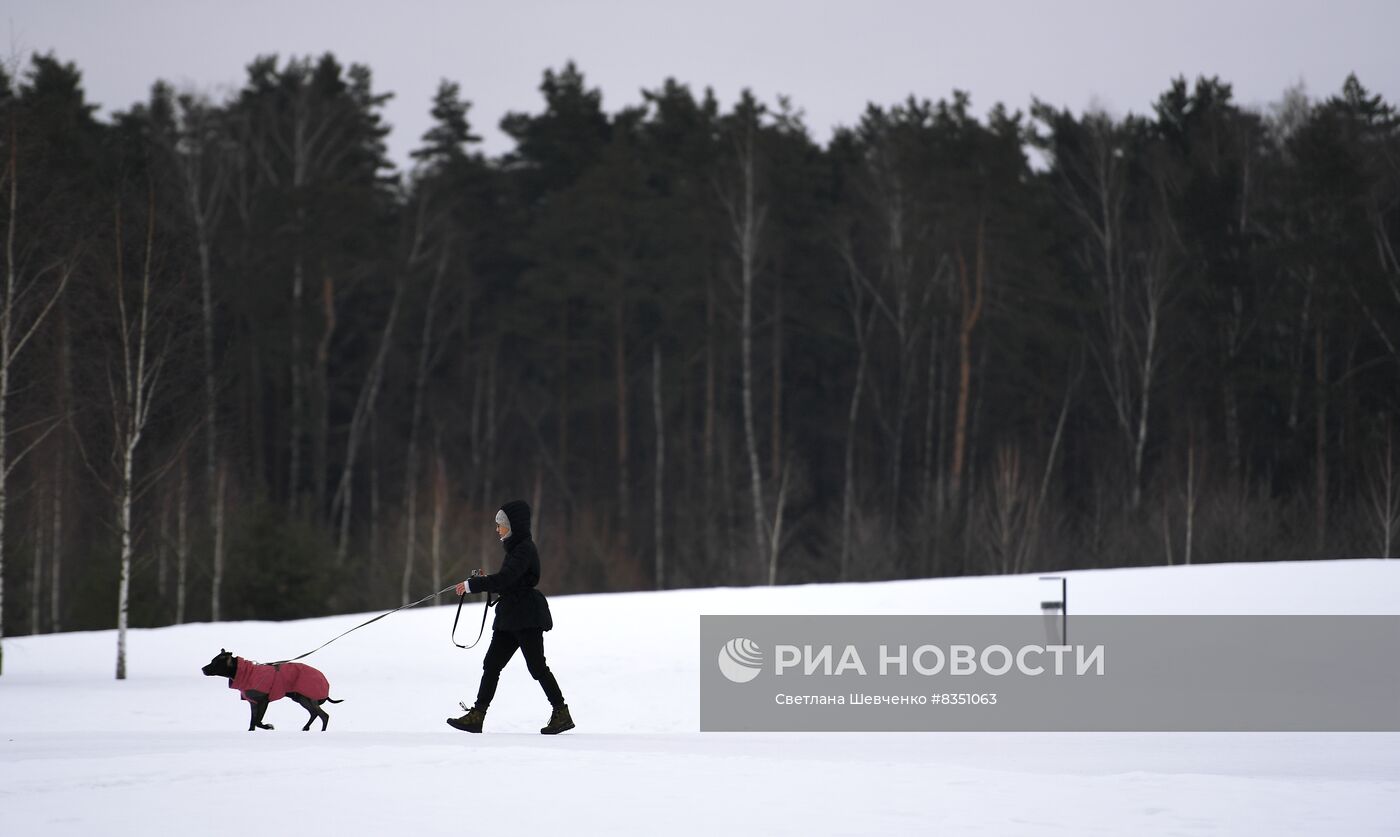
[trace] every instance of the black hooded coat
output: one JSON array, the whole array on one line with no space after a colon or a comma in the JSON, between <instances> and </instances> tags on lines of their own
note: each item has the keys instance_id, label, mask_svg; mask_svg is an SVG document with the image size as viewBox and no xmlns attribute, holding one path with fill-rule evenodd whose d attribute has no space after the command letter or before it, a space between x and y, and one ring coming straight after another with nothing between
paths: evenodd
<instances>
[{"instance_id":1,"label":"black hooded coat","mask_svg":"<svg viewBox=\"0 0 1400 837\"><path fill-rule=\"evenodd\" d=\"M529 505L524 500L512 500L500 508L509 520L511 535L502 542L505 552L505 558L500 570L493 574L469 579L469 591L496 593L499 598L492 630L511 631L529 629L551 630L554 625L546 598L537 588L540 578L540 561L537 549L532 539L530 527L531 514Z\"/></svg>"}]
</instances>

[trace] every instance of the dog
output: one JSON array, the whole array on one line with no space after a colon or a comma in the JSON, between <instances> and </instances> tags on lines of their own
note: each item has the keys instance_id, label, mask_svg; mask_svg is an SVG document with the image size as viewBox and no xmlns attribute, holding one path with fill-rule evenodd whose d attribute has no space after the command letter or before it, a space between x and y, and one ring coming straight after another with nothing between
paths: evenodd
<instances>
[{"instance_id":1,"label":"dog","mask_svg":"<svg viewBox=\"0 0 1400 837\"><path fill-rule=\"evenodd\" d=\"M229 678L229 687L239 691L242 698L250 703L251 713L249 731L260 729L273 730L273 725L262 722L269 703L285 696L292 699L311 714L302 730L307 732L318 717L322 722L322 732L327 729L329 715L320 707L324 702L339 703L344 701L329 698L329 684L323 673L309 665L289 662L278 665L261 665L237 656L222 648L220 653L200 669L205 676L220 676Z\"/></svg>"}]
</instances>

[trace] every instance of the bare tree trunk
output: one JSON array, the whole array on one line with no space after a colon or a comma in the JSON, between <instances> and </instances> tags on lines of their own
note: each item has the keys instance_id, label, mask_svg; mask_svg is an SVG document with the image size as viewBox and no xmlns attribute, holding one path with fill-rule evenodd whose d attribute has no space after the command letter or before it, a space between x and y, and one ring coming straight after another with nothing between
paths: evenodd
<instances>
[{"instance_id":1,"label":"bare tree trunk","mask_svg":"<svg viewBox=\"0 0 1400 837\"><path fill-rule=\"evenodd\" d=\"M242 403L245 412L244 425L248 430L248 442L254 467L255 478L260 486L269 488L274 485L280 464L276 452L268 453L268 429L264 420L265 406L264 378L261 348L255 340L249 348L247 376Z\"/></svg>"},{"instance_id":2,"label":"bare tree trunk","mask_svg":"<svg viewBox=\"0 0 1400 837\"><path fill-rule=\"evenodd\" d=\"M188 509L189 488L188 463L185 455L181 454L176 516L176 571L177 579L175 624L185 624L186 616L189 545ZM211 621L218 622L221 618L221 607L222 566L219 562L221 555L216 547L212 569L211 604ZM214 516L210 521L217 532L221 506L217 493L217 475L216 482L210 485L212 495L211 510Z\"/></svg>"},{"instance_id":3,"label":"bare tree trunk","mask_svg":"<svg viewBox=\"0 0 1400 837\"><path fill-rule=\"evenodd\" d=\"M62 600L60 584L62 579L64 490L66 482L64 444L60 442L55 471L55 478L51 526L51 538L49 628L51 632L59 632L61 628L61 606Z\"/></svg>"},{"instance_id":4,"label":"bare tree trunk","mask_svg":"<svg viewBox=\"0 0 1400 837\"><path fill-rule=\"evenodd\" d=\"M1171 519L1169 511L1170 498L1170 494L1164 491L1162 495L1163 499L1162 520L1162 527L1164 539L1164 546L1166 557L1166 562L1169 567L1175 564L1175 555L1171 535Z\"/></svg>"},{"instance_id":5,"label":"bare tree trunk","mask_svg":"<svg viewBox=\"0 0 1400 837\"><path fill-rule=\"evenodd\" d=\"M416 367L406 459L405 487L406 491L405 548L404 569L401 586L401 597L404 605L410 601L410 591L417 546L418 448L418 432L432 351L433 327L442 281L448 265L448 251L445 246L439 256L430 290L420 338L420 348Z\"/></svg>"},{"instance_id":6,"label":"bare tree trunk","mask_svg":"<svg viewBox=\"0 0 1400 837\"><path fill-rule=\"evenodd\" d=\"M62 631L62 579L64 551L64 511L67 482L67 439L60 436L57 448L54 470L54 499L52 525L52 545L50 571L50 630L56 633ZM73 402L72 387L72 349L66 307L60 311L59 325L59 404L58 413L61 422L67 425Z\"/></svg>"},{"instance_id":7,"label":"bare tree trunk","mask_svg":"<svg viewBox=\"0 0 1400 837\"><path fill-rule=\"evenodd\" d=\"M742 375L742 396L746 450L749 468L755 544L760 559L764 556L766 540L766 517L764 510L763 488L754 422L754 410L752 356L752 281L746 269L744 284L745 289L741 329Z\"/></svg>"},{"instance_id":8,"label":"bare tree trunk","mask_svg":"<svg viewBox=\"0 0 1400 837\"><path fill-rule=\"evenodd\" d=\"M338 567L344 567L348 558L348 548L351 512L354 504L353 485L353 476L336 495L342 503L339 522L336 560Z\"/></svg>"},{"instance_id":9,"label":"bare tree trunk","mask_svg":"<svg viewBox=\"0 0 1400 837\"><path fill-rule=\"evenodd\" d=\"M910 219L917 213L909 212L906 187L900 167L900 154L889 137L884 135L872 147L867 166L874 189L878 215L884 227L883 255L879 274L885 281L878 287L867 280L865 285L888 322L895 338L896 358L892 376L894 383L890 414L879 413L882 427L889 439L888 476L890 520L886 524L895 540L899 539L907 517L904 513L905 449L911 402L915 393L916 354L932 293L943 264L940 259L931 281L925 283L922 295L914 288L915 258L910 246ZM877 399L874 403L878 410L885 402Z\"/></svg>"},{"instance_id":10,"label":"bare tree trunk","mask_svg":"<svg viewBox=\"0 0 1400 837\"><path fill-rule=\"evenodd\" d=\"M128 434L120 450L121 468L121 480L118 495L118 526L120 538L120 567L118 593L117 646L116 679L126 680L126 646L129 611L129 597L132 549L131 516L133 480L132 482L133 464L136 447L132 442L132 434Z\"/></svg>"},{"instance_id":11,"label":"bare tree trunk","mask_svg":"<svg viewBox=\"0 0 1400 837\"><path fill-rule=\"evenodd\" d=\"M876 306L872 304L868 313L863 310L869 283L861 276L850 241L842 240L842 254L847 266L850 292L849 311L857 353L855 378L847 412L841 523L841 548L838 565L838 580L843 582L848 579L852 549L852 531L855 502L855 452L859 414L862 402L869 356L868 338L876 312Z\"/></svg>"},{"instance_id":12,"label":"bare tree trunk","mask_svg":"<svg viewBox=\"0 0 1400 837\"><path fill-rule=\"evenodd\" d=\"M1292 371L1287 426L1290 430L1297 430L1306 377L1307 349L1307 339L1311 318L1311 309L1314 281L1314 272L1310 269L1304 279L1305 294L1299 317L1298 332L1298 341L1293 356Z\"/></svg>"},{"instance_id":13,"label":"bare tree trunk","mask_svg":"<svg viewBox=\"0 0 1400 837\"><path fill-rule=\"evenodd\" d=\"M1083 157L1068 156L1063 160L1069 208L1088 231L1090 243L1084 268L1097 284L1101 303L1102 347L1092 345L1125 446L1125 454L1133 485L1127 499L1132 510L1140 507L1142 495L1143 455L1147 436L1152 378L1160 360L1156 348L1161 310L1169 280L1167 243L1160 241L1150 245L1143 252L1130 254L1122 231L1130 225L1126 218L1129 160L1125 157L1118 130L1107 116L1100 113L1086 116L1090 139ZM1128 255L1140 256L1146 263L1139 287L1132 284ZM1080 181L1090 194L1080 195Z\"/></svg>"},{"instance_id":14,"label":"bare tree trunk","mask_svg":"<svg viewBox=\"0 0 1400 837\"><path fill-rule=\"evenodd\" d=\"M557 442L559 473L563 498L570 497L570 455L569 451L570 405L571 362L570 317L570 305L567 299L562 303L560 334L561 347L559 357L559 375L557 413L558 417ZM569 505L564 505L560 529L567 528L567 518L569 514Z\"/></svg>"},{"instance_id":15,"label":"bare tree trunk","mask_svg":"<svg viewBox=\"0 0 1400 837\"><path fill-rule=\"evenodd\" d=\"M161 491L157 542L155 548L157 559L157 587L158 597L164 605L170 597L169 576L169 558L172 542L170 528L172 493L167 488Z\"/></svg>"},{"instance_id":16,"label":"bare tree trunk","mask_svg":"<svg viewBox=\"0 0 1400 837\"><path fill-rule=\"evenodd\" d=\"M532 532L537 540L542 536L547 538L548 527L544 525L547 520L543 513L542 503L544 478L543 477L544 470L542 462L537 461L535 478L530 501L531 507L534 511L532 518Z\"/></svg>"},{"instance_id":17,"label":"bare tree trunk","mask_svg":"<svg viewBox=\"0 0 1400 837\"><path fill-rule=\"evenodd\" d=\"M770 400L771 404L770 452L770 474L781 474L783 458L782 410L783 368L783 297L781 280L776 281L774 324L772 338L772 362L773 368Z\"/></svg>"},{"instance_id":18,"label":"bare tree trunk","mask_svg":"<svg viewBox=\"0 0 1400 837\"><path fill-rule=\"evenodd\" d=\"M1062 405L1052 439L1036 501L1037 516L1044 507L1047 500L1052 477L1067 418L1072 402L1073 395L1079 381L1082 367L1076 363L1074 370L1070 373Z\"/></svg>"},{"instance_id":19,"label":"bare tree trunk","mask_svg":"<svg viewBox=\"0 0 1400 837\"><path fill-rule=\"evenodd\" d=\"M213 312L209 245L201 223L199 227L199 253L201 274L205 409L206 433L206 497L212 496L216 470L218 429L217 414L217 393L214 354L214 316ZM210 521L216 517L211 507Z\"/></svg>"},{"instance_id":20,"label":"bare tree trunk","mask_svg":"<svg viewBox=\"0 0 1400 837\"><path fill-rule=\"evenodd\" d=\"M32 548L30 620L31 624L30 635L39 635L41 628L41 614L43 567L43 527L45 492L41 483L34 505L34 523L33 527L34 537Z\"/></svg>"},{"instance_id":21,"label":"bare tree trunk","mask_svg":"<svg viewBox=\"0 0 1400 837\"><path fill-rule=\"evenodd\" d=\"M214 552L215 563L214 572L222 582L226 570L225 563L225 550L224 541L226 530L226 521L227 509L226 494L228 478L228 460L220 460L217 478L215 514L215 534L216 540Z\"/></svg>"},{"instance_id":22,"label":"bare tree trunk","mask_svg":"<svg viewBox=\"0 0 1400 837\"><path fill-rule=\"evenodd\" d=\"M315 357L315 427L313 431L313 464L312 469L313 493L315 508L314 516L318 519L327 512L325 507L328 473L329 413L329 354L337 321L335 303L335 285L333 277L325 276L322 285L322 304L323 332L317 345Z\"/></svg>"},{"instance_id":23,"label":"bare tree trunk","mask_svg":"<svg viewBox=\"0 0 1400 837\"><path fill-rule=\"evenodd\" d=\"M1197 470L1197 450L1194 429L1189 432L1187 451L1187 472L1185 498L1185 527L1184 564L1188 565L1192 564L1194 539L1194 521L1196 508L1198 501Z\"/></svg>"},{"instance_id":24,"label":"bare tree trunk","mask_svg":"<svg viewBox=\"0 0 1400 837\"><path fill-rule=\"evenodd\" d=\"M1315 511L1316 541L1316 557L1324 557L1327 540L1327 449L1326 440L1327 404L1327 380L1325 350L1325 333L1320 323L1315 331L1315 394L1316 416L1315 441L1316 490Z\"/></svg>"},{"instance_id":25,"label":"bare tree trunk","mask_svg":"<svg viewBox=\"0 0 1400 837\"><path fill-rule=\"evenodd\" d=\"M1162 278L1159 274L1149 278L1150 285L1147 297L1147 321L1145 325L1145 343L1140 369L1140 392L1138 400L1138 418L1133 457L1132 509L1139 509L1142 500L1144 456L1148 432L1151 398L1151 392L1156 366L1160 362L1156 350L1159 323L1160 297L1157 289Z\"/></svg>"},{"instance_id":26,"label":"bare tree trunk","mask_svg":"<svg viewBox=\"0 0 1400 837\"><path fill-rule=\"evenodd\" d=\"M380 556L380 527L381 515L380 492L378 414L376 409L370 412L369 425L370 514L369 518L370 532L369 543L371 556Z\"/></svg>"},{"instance_id":27,"label":"bare tree trunk","mask_svg":"<svg viewBox=\"0 0 1400 837\"><path fill-rule=\"evenodd\" d=\"M493 343L488 358L488 366L486 377L484 433L485 438L481 469L483 493L481 504L492 513L499 507L493 498L494 490L494 459L498 419L497 410L497 379L498 343ZM488 563L493 536L486 535L477 539L481 546L481 557L478 566L483 568Z\"/></svg>"},{"instance_id":28,"label":"bare tree trunk","mask_svg":"<svg viewBox=\"0 0 1400 837\"><path fill-rule=\"evenodd\" d=\"M353 505L351 491L357 454L367 425L374 412L378 393L382 382L384 366L407 283L406 277L401 274L396 285L392 302L381 334L377 351L360 392L352 418L347 440L345 462L340 480L332 505L333 513L338 510L340 514L340 531L337 552L337 566L344 566L348 551L350 518Z\"/></svg>"},{"instance_id":29,"label":"bare tree trunk","mask_svg":"<svg viewBox=\"0 0 1400 837\"><path fill-rule=\"evenodd\" d=\"M8 215L5 245L5 269L3 306L0 310L0 674L3 674L5 536L8 511L8 480L13 470L34 445L30 446L11 458L8 451L8 402L10 391L10 370L16 359L63 293L73 269L71 264L59 264L60 278L53 286L52 294L27 327L18 321L17 299L32 284L37 285L42 278L42 272L22 284L15 249L17 230L18 164L18 141L16 121L13 115L10 124L8 172Z\"/></svg>"},{"instance_id":30,"label":"bare tree trunk","mask_svg":"<svg viewBox=\"0 0 1400 837\"><path fill-rule=\"evenodd\" d=\"M277 105L288 110L291 121L289 138L274 129L272 139L291 166L290 187L297 200L302 202L310 184L334 170L339 161L356 146L347 140L353 128L353 118L344 111L326 111L318 108L320 92L316 89L309 66L296 65L288 68L295 81L295 89L290 90L289 97ZM295 212L292 317L291 398L289 492L288 506L293 515L299 511L302 480L301 441L305 434L304 425L305 382L303 349L305 274L305 238L307 227L307 211L304 205L298 205ZM265 165L273 181L278 179L271 167ZM273 117L273 125L282 117L278 115Z\"/></svg>"},{"instance_id":31,"label":"bare tree trunk","mask_svg":"<svg viewBox=\"0 0 1400 837\"><path fill-rule=\"evenodd\" d=\"M768 547L768 563L767 582L769 586L775 586L778 573L778 564L781 542L781 535L789 482L790 468L785 465L782 469L774 516L774 521Z\"/></svg>"},{"instance_id":32,"label":"bare tree trunk","mask_svg":"<svg viewBox=\"0 0 1400 837\"><path fill-rule=\"evenodd\" d=\"M1227 466L1232 490L1244 491L1246 477L1243 459L1238 390L1236 372L1248 333L1252 330L1250 324L1246 322L1244 297L1238 287L1231 291L1229 311L1222 325L1225 361L1222 379L1222 400L1226 440ZM1241 201L1240 230L1247 229L1247 215L1248 203L1246 199ZM1248 188L1248 165L1246 165L1245 184Z\"/></svg>"},{"instance_id":33,"label":"bare tree trunk","mask_svg":"<svg viewBox=\"0 0 1400 837\"><path fill-rule=\"evenodd\" d=\"M617 486L619 555L624 565L630 565L630 471L628 425L628 391L626 369L625 322L625 306L621 291L622 283L620 283L614 303L614 364L616 395L616 424L618 481Z\"/></svg>"},{"instance_id":34,"label":"bare tree trunk","mask_svg":"<svg viewBox=\"0 0 1400 837\"><path fill-rule=\"evenodd\" d=\"M476 370L472 377L472 395L468 423L469 452L471 464L470 473L477 475L482 475L485 450L483 419L485 396L485 381L489 371L479 363L471 363L469 367ZM468 487L468 502L472 502L477 484ZM482 504L490 501L483 499Z\"/></svg>"},{"instance_id":35,"label":"bare tree trunk","mask_svg":"<svg viewBox=\"0 0 1400 837\"><path fill-rule=\"evenodd\" d=\"M996 573L1009 574L1021 572L1022 540L1028 528L1027 501L1020 452L1015 447L1002 446L997 449L991 480L991 495L988 501L989 507L985 513L989 519L986 536L990 549L991 569Z\"/></svg>"},{"instance_id":36,"label":"bare tree trunk","mask_svg":"<svg viewBox=\"0 0 1400 837\"><path fill-rule=\"evenodd\" d=\"M293 273L292 306L291 312L292 324L290 369L291 375L291 404L289 420L289 439L288 510L294 517L298 512L301 481L301 440L304 434L302 422L303 408L302 337L302 314L304 290L304 278L303 259L298 241ZM298 230L304 225L304 210L297 209Z\"/></svg>"},{"instance_id":37,"label":"bare tree trunk","mask_svg":"<svg viewBox=\"0 0 1400 837\"><path fill-rule=\"evenodd\" d=\"M940 335L939 322L935 320L930 328L929 343L929 353L926 371L926 393L923 456L920 493L921 504L925 513L934 507L933 477L936 471L935 438L935 419L938 408L938 398L939 394L937 370L938 366L938 344Z\"/></svg>"},{"instance_id":38,"label":"bare tree trunk","mask_svg":"<svg viewBox=\"0 0 1400 837\"><path fill-rule=\"evenodd\" d=\"M767 208L757 206L755 198L755 163L754 128L749 126L742 141L735 143L740 170L742 196L736 199L727 195L725 200L733 230L735 247L740 263L741 295L741 317L740 332L743 421L749 473L756 557L760 567L765 562L767 549L767 522L764 508L763 489L755 427L753 356L753 307L759 243Z\"/></svg>"},{"instance_id":39,"label":"bare tree trunk","mask_svg":"<svg viewBox=\"0 0 1400 837\"><path fill-rule=\"evenodd\" d=\"M1400 509L1400 498L1397 494L1395 482L1391 419L1387 416L1385 430L1385 460L1378 478L1373 480L1373 499L1381 527L1382 557L1390 558ZM1400 259L1392 242L1383 217L1380 213L1373 213L1373 234L1377 242L1382 264L1393 299L1400 304ZM1372 321L1394 358L1400 362L1400 352L1372 316Z\"/></svg>"},{"instance_id":40,"label":"bare tree trunk","mask_svg":"<svg viewBox=\"0 0 1400 837\"><path fill-rule=\"evenodd\" d=\"M441 452L440 433L434 447L435 447L433 488L434 488L433 518L431 532L431 558L434 590L441 590L443 586L443 572L441 559L443 526L446 513L447 489L446 465ZM435 605L439 598L435 597Z\"/></svg>"},{"instance_id":41,"label":"bare tree trunk","mask_svg":"<svg viewBox=\"0 0 1400 837\"><path fill-rule=\"evenodd\" d=\"M704 537L706 562L712 559L716 551L715 534L715 430L717 410L716 371L717 362L715 349L716 337L716 304L713 275L707 275L706 291L705 369L702 441L702 464L704 491Z\"/></svg>"},{"instance_id":42,"label":"bare tree trunk","mask_svg":"<svg viewBox=\"0 0 1400 837\"><path fill-rule=\"evenodd\" d=\"M973 451L978 449L979 430L981 426L982 407L985 402L985 387L975 386L973 396L966 448ZM978 459L970 456L966 459L966 475L964 485L978 485L977 475ZM985 380L985 374L989 352L978 352L976 370L972 379L979 382Z\"/></svg>"},{"instance_id":43,"label":"bare tree trunk","mask_svg":"<svg viewBox=\"0 0 1400 837\"><path fill-rule=\"evenodd\" d=\"M890 496L890 508L893 513L890 525L895 535L904 527L905 519L903 508L905 454L904 449L910 399L913 393L911 356L913 347L911 336L915 329L911 322L910 287L912 278L903 242L903 211L901 207L892 220L891 258L895 280L895 314L891 319L897 342L897 359L893 424L890 434L889 482Z\"/></svg>"},{"instance_id":44,"label":"bare tree trunk","mask_svg":"<svg viewBox=\"0 0 1400 837\"><path fill-rule=\"evenodd\" d=\"M972 335L981 314L985 282L984 235L985 220L979 218L977 229L974 272L970 278L966 261L960 247L958 251L958 263L961 292L961 322L959 332L959 377L951 471L951 492L955 500L960 499L966 453L967 419L971 388Z\"/></svg>"},{"instance_id":45,"label":"bare tree trunk","mask_svg":"<svg viewBox=\"0 0 1400 837\"><path fill-rule=\"evenodd\" d=\"M496 408L495 403L495 365L497 358L497 337L493 339L480 363L474 365L482 371L473 376L473 394L470 424L472 474L477 478L468 485L469 505L477 488L482 491L478 501L480 508L494 510L492 471L492 448L495 443ZM467 536L467 548L477 554L476 566L484 568L489 558L490 541L495 539L489 534L478 534L472 529Z\"/></svg>"},{"instance_id":46,"label":"bare tree trunk","mask_svg":"<svg viewBox=\"0 0 1400 837\"><path fill-rule=\"evenodd\" d=\"M222 176L217 177L207 206L203 198L201 173L202 144L196 144L199 150L185 167L186 192L195 226L200 271L201 291L206 439L205 462L205 498L214 551L210 565L221 569L223 561L222 549L224 541L222 510L217 499L218 439L217 383L214 353L214 310L212 296L212 281L210 227L219 217L218 207L222 191ZM185 521L188 490L185 477L186 465L182 454L182 486L179 500L181 520L181 550L178 554L176 624L183 624L185 615L187 548ZM219 610L216 591L213 596L215 621Z\"/></svg>"},{"instance_id":47,"label":"bare tree trunk","mask_svg":"<svg viewBox=\"0 0 1400 837\"><path fill-rule=\"evenodd\" d=\"M744 510L742 495L736 492L718 492L716 503L716 523L715 541L719 546L725 562L722 568L726 578L742 579L751 562L731 539L740 538L739 531L749 513ZM717 486L735 485L739 478L735 474L733 429L728 422L718 428L718 475ZM721 414L726 414L729 401L725 394L721 394Z\"/></svg>"},{"instance_id":48,"label":"bare tree trunk","mask_svg":"<svg viewBox=\"0 0 1400 837\"><path fill-rule=\"evenodd\" d=\"M203 100L181 98L182 130L174 143L167 147L181 176L186 208L194 229L201 295L205 439L205 463L204 496L209 526L213 529L220 524L221 518L215 507L216 477L219 437L217 378L214 355L215 316L212 295L212 239L223 213L227 188L233 168L221 145L232 137L216 123L215 109ZM222 531L212 531L214 549L223 543ZM213 555L211 565L220 563L223 556ZM205 167L212 160L212 171Z\"/></svg>"},{"instance_id":49,"label":"bare tree trunk","mask_svg":"<svg viewBox=\"0 0 1400 837\"><path fill-rule=\"evenodd\" d=\"M8 513L8 476L12 466L8 460L8 399L10 388L10 369L12 361L12 330L16 316L15 300L18 281L15 242L17 222L17 186L18 166L16 117L11 115L10 150L8 170L9 191L6 245L6 267L4 308L0 312L0 676L3 672L5 546L6 520Z\"/></svg>"},{"instance_id":50,"label":"bare tree trunk","mask_svg":"<svg viewBox=\"0 0 1400 837\"><path fill-rule=\"evenodd\" d=\"M1238 401L1235 384L1227 378L1222 388L1223 411L1224 411L1227 459L1231 480L1236 490L1243 490L1244 482L1244 475L1241 444L1241 428Z\"/></svg>"},{"instance_id":51,"label":"bare tree trunk","mask_svg":"<svg viewBox=\"0 0 1400 837\"><path fill-rule=\"evenodd\" d=\"M1380 464L1372 466L1369 483L1371 507L1376 516L1379 532L1377 540L1383 558L1390 558L1397 526L1397 521L1400 517L1400 494L1397 490L1395 473L1391 423L1387 418L1385 430L1384 458Z\"/></svg>"},{"instance_id":52,"label":"bare tree trunk","mask_svg":"<svg viewBox=\"0 0 1400 837\"><path fill-rule=\"evenodd\" d=\"M293 245L291 370L290 460L288 476L288 510L294 515L300 511L300 494L303 483L301 442L305 434L304 311L307 210L305 204L310 186L332 175L346 156L361 148L354 140L358 117L356 109L342 99L328 98L315 80L315 71L309 61L293 61L287 66L282 85L263 122L269 129L254 139L254 152L265 178L275 186L286 186L297 203L292 227ZM274 148L290 168L290 177L273 165L266 148ZM334 512L327 519L334 520Z\"/></svg>"},{"instance_id":53,"label":"bare tree trunk","mask_svg":"<svg viewBox=\"0 0 1400 837\"><path fill-rule=\"evenodd\" d=\"M1396 496L1393 469L1393 456L1390 439L1390 431L1388 426L1387 431L1387 440L1384 489L1383 501L1387 512L1383 527L1382 538L1382 556L1386 558L1391 557L1393 538L1396 526Z\"/></svg>"},{"instance_id":54,"label":"bare tree trunk","mask_svg":"<svg viewBox=\"0 0 1400 837\"><path fill-rule=\"evenodd\" d=\"M654 587L659 590L665 588L664 480L665 472L665 439L663 402L661 390L662 370L660 346L658 342L653 346L652 365L652 388L656 451L655 461L653 514L654 530Z\"/></svg>"},{"instance_id":55,"label":"bare tree trunk","mask_svg":"<svg viewBox=\"0 0 1400 837\"><path fill-rule=\"evenodd\" d=\"M952 376L950 369L952 363L951 352L945 352L938 358L938 370L939 388L936 437L937 443L936 459L938 479L935 485L935 496L936 507L942 512L948 510L951 500L945 469L949 460L949 448L951 444L951 434L949 430L949 389Z\"/></svg>"},{"instance_id":56,"label":"bare tree trunk","mask_svg":"<svg viewBox=\"0 0 1400 837\"><path fill-rule=\"evenodd\" d=\"M149 357L150 319L150 289L153 265L156 207L154 186L149 187L149 213L141 291L141 301L135 335L136 344L133 355L132 338L127 317L122 262L120 205L116 213L117 277L116 287L121 331L121 358L123 368L121 402L113 405L118 417L117 457L120 469L120 480L117 493L118 531L121 551L118 598L116 679L126 679L126 646L129 609L130 578L133 552L132 507L134 500L134 459L148 419L165 354L164 348Z\"/></svg>"},{"instance_id":57,"label":"bare tree trunk","mask_svg":"<svg viewBox=\"0 0 1400 837\"><path fill-rule=\"evenodd\" d=\"M1152 389L1157 368L1162 363L1157 343L1160 332L1162 308L1169 282L1168 256L1162 244L1145 256L1140 289L1130 288L1126 282L1127 272L1121 268L1114 270L1105 282L1119 282L1107 287L1104 315L1107 335L1107 352L1097 356L1119 428L1126 442L1132 486L1129 495L1129 508L1140 509L1143 492L1144 455L1148 436ZM1136 306L1142 322L1134 324L1132 306ZM1141 295L1133 299L1130 290L1139 290Z\"/></svg>"}]
</instances>

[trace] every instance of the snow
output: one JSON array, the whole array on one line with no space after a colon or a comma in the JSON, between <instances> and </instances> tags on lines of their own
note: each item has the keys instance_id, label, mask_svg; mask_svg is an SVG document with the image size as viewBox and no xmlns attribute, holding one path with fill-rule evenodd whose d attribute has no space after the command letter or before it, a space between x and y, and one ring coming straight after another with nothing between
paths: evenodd
<instances>
[{"instance_id":1,"label":"snow","mask_svg":"<svg viewBox=\"0 0 1400 837\"><path fill-rule=\"evenodd\" d=\"M507 668L483 735L457 733L442 722L474 695L484 644L464 653L448 642L454 604L403 611L350 635L307 659L328 675L335 698L329 732L300 732L306 713L287 699L271 705L266 717L277 729L247 733L248 707L221 679L203 677L198 669L222 648L263 661L294 656L372 616L366 613L294 622L209 623L131 632L127 681L115 681L114 631L8 638L0 687L0 835L309 834L349 837L413 834L1059 834L1400 835L1400 734L1168 733L699 733L699 614L1038 613L1041 586L1034 575L791 587L695 590L551 598L558 628L547 636L546 649L579 728L558 737L538 735L550 708L518 658ZM1400 561L1359 560L1067 572L1071 613L1400 614ZM480 605L469 602L458 637L478 623Z\"/></svg>"}]
</instances>

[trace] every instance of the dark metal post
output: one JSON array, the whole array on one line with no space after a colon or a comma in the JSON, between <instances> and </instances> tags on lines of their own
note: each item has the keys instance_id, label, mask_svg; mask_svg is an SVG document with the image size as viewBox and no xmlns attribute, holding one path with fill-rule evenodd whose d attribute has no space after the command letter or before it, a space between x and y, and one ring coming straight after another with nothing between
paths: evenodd
<instances>
[{"instance_id":1,"label":"dark metal post","mask_svg":"<svg viewBox=\"0 0 1400 837\"><path fill-rule=\"evenodd\" d=\"M1047 600L1042 597L1041 606L1043 613L1055 610L1060 610L1061 632L1061 640L1062 644L1068 645L1067 625L1067 579L1061 576L1042 576L1039 580L1043 582L1052 581L1058 581L1060 585L1059 596L1058 600Z\"/></svg>"}]
</instances>

